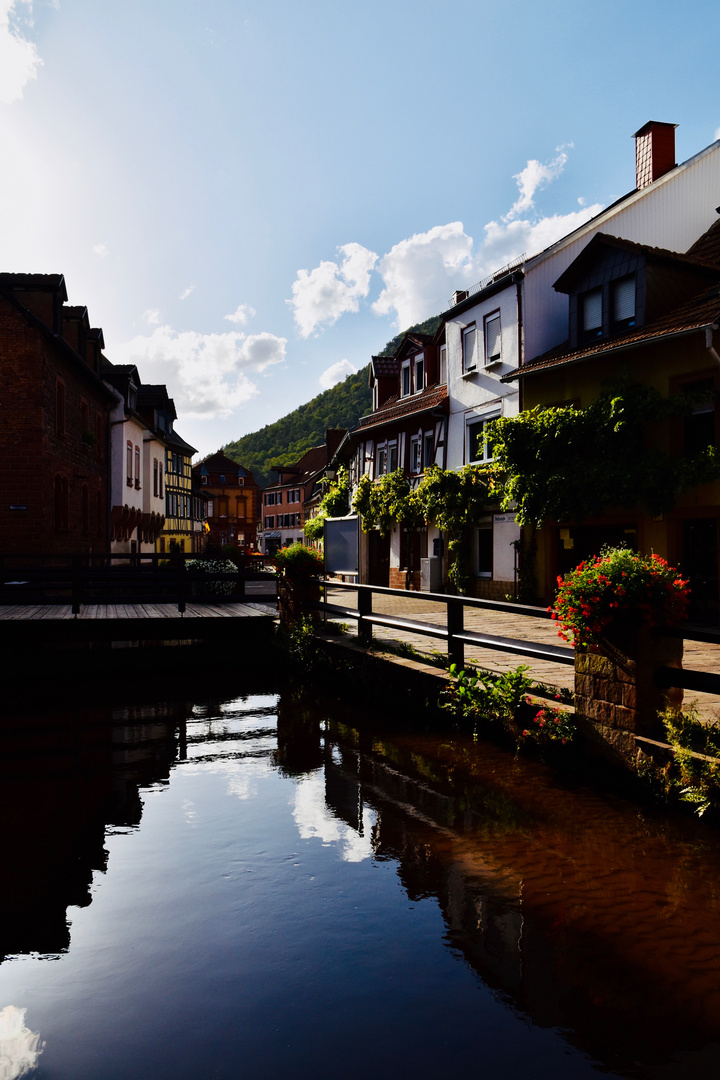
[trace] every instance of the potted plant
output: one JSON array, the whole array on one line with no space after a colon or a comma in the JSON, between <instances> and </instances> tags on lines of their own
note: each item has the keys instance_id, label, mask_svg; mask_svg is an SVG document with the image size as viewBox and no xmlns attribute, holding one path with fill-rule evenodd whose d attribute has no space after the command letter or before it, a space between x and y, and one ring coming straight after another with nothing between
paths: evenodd
<instances>
[{"instance_id":1,"label":"potted plant","mask_svg":"<svg viewBox=\"0 0 720 1080\"><path fill-rule=\"evenodd\" d=\"M603 548L600 554L583 562L563 577L557 577L558 589L554 604L548 610L559 625L558 634L567 641L582 646L599 646L604 640L620 638L626 643L642 631L676 625L684 620L689 599L688 582L658 554L646 556L626 548Z\"/></svg>"},{"instance_id":2,"label":"potted plant","mask_svg":"<svg viewBox=\"0 0 720 1080\"><path fill-rule=\"evenodd\" d=\"M278 582L279 615L282 625L290 627L298 620L308 615L315 620L319 615L308 606L320 600L320 587L318 579L323 571L324 565L322 557L314 549L297 542L276 551L273 561L280 576Z\"/></svg>"}]
</instances>

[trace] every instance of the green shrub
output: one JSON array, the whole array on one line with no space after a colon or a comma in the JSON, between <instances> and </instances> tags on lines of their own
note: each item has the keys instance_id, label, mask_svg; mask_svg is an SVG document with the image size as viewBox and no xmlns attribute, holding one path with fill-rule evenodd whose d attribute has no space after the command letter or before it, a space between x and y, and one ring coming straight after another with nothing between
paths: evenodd
<instances>
[{"instance_id":1,"label":"green shrub","mask_svg":"<svg viewBox=\"0 0 720 1080\"><path fill-rule=\"evenodd\" d=\"M278 570L290 576L318 576L323 573L324 565L323 559L317 551L300 543L296 542L277 551L273 558L273 562Z\"/></svg>"}]
</instances>

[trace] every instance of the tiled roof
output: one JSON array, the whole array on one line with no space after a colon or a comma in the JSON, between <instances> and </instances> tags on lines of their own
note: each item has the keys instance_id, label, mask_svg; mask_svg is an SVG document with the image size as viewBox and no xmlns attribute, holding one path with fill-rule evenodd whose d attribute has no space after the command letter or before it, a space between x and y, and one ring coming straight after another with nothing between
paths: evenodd
<instances>
[{"instance_id":1,"label":"tiled roof","mask_svg":"<svg viewBox=\"0 0 720 1080\"><path fill-rule=\"evenodd\" d=\"M716 266L720 266L720 218L688 249L687 255L700 259Z\"/></svg>"},{"instance_id":2,"label":"tiled roof","mask_svg":"<svg viewBox=\"0 0 720 1080\"><path fill-rule=\"evenodd\" d=\"M398 364L395 356L373 356L371 359L373 373L377 377L392 377L397 375L398 371Z\"/></svg>"},{"instance_id":3,"label":"tiled roof","mask_svg":"<svg viewBox=\"0 0 720 1080\"><path fill-rule=\"evenodd\" d=\"M421 394L402 398L397 394L393 395L380 409L360 419L355 431L366 430L417 413L422 413L434 408L446 408L447 394L447 386L436 386L425 389Z\"/></svg>"},{"instance_id":4,"label":"tiled roof","mask_svg":"<svg viewBox=\"0 0 720 1080\"><path fill-rule=\"evenodd\" d=\"M568 342L561 344L502 377L501 381L506 382L547 369L561 366L619 350L696 330L720 321L720 284L715 284L709 289L660 318L645 326L614 338L595 342L580 349L568 351Z\"/></svg>"}]
</instances>

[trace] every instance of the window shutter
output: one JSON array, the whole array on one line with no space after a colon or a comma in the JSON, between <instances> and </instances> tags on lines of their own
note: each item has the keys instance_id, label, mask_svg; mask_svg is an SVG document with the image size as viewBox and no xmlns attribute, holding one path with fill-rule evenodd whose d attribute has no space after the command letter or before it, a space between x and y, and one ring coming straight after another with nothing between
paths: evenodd
<instances>
[{"instance_id":1,"label":"window shutter","mask_svg":"<svg viewBox=\"0 0 720 1080\"><path fill-rule=\"evenodd\" d=\"M476 332L474 327L465 330L463 337L463 362L464 370L468 370L475 367L475 342Z\"/></svg>"},{"instance_id":2,"label":"window shutter","mask_svg":"<svg viewBox=\"0 0 720 1080\"><path fill-rule=\"evenodd\" d=\"M613 317L615 322L619 322L631 319L635 316L635 277L628 277L616 283L614 290L614 304Z\"/></svg>"},{"instance_id":3,"label":"window shutter","mask_svg":"<svg viewBox=\"0 0 720 1080\"><path fill-rule=\"evenodd\" d=\"M485 332L486 334L486 363L499 359L501 354L500 316L496 316L486 322Z\"/></svg>"},{"instance_id":4,"label":"window shutter","mask_svg":"<svg viewBox=\"0 0 720 1080\"><path fill-rule=\"evenodd\" d=\"M583 327L585 331L590 330L601 329L602 325L602 291L598 289L588 294L583 297Z\"/></svg>"}]
</instances>

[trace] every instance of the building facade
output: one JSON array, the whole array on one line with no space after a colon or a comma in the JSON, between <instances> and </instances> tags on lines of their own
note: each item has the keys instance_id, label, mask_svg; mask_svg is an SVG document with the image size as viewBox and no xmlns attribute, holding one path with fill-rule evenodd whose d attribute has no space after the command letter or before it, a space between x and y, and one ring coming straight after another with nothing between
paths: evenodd
<instances>
[{"instance_id":1,"label":"building facade","mask_svg":"<svg viewBox=\"0 0 720 1080\"><path fill-rule=\"evenodd\" d=\"M192 471L194 486L200 488L207 501L206 519L207 523L206 540L209 545L218 546L230 545L249 551L257 549L257 528L260 511L259 490L252 473L220 451L194 466Z\"/></svg>"}]
</instances>

